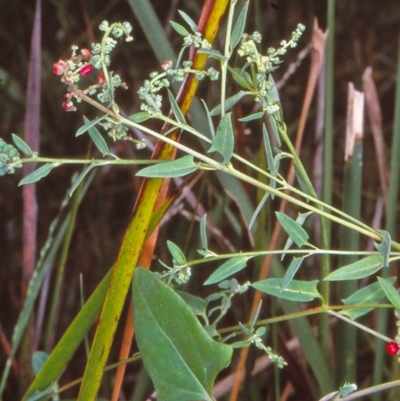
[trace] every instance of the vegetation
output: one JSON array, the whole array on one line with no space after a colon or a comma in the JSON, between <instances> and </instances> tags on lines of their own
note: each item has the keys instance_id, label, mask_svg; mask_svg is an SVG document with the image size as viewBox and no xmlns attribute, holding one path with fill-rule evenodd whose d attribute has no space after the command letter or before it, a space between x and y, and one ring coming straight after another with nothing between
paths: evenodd
<instances>
[{"instance_id":1,"label":"vegetation","mask_svg":"<svg viewBox=\"0 0 400 401\"><path fill-rule=\"evenodd\" d=\"M169 4L170 23L162 25L156 11L165 10L165 2L136 1L81 4L81 9L69 10L56 2L17 16L18 6L4 12L4 21L26 18L34 22L25 42L19 20L14 26L25 62L12 57L12 42L9 37L0 64L4 110L0 146L2 263L0 273L6 286L0 290L3 305L11 305L0 314L3 357L0 400L20 398L25 401L71 399L146 400L153 393L159 400L280 399L307 400L398 399L398 378L400 301L396 268L400 255L396 219L398 215L400 128L400 88L387 80L391 112L382 111L376 86L372 69L360 61L352 73L360 91L334 83L348 81L336 57L340 36L349 14L372 16L374 33L400 19L387 3L374 13L361 4L347 6L328 0L325 10L291 3L225 0L205 1L202 11L191 3ZM386 42L372 50L400 73L400 60L392 60L399 43ZM305 15L326 13L327 32ZM26 102L17 75L26 76L27 88ZM381 120L392 121L392 135L387 134ZM64 37L55 51L54 38ZM17 183L22 187L22 198L18 199ZM351 42L361 45L357 32ZM25 106L24 131L20 126ZM337 98L347 92L347 102Z\"/></svg>"}]
</instances>

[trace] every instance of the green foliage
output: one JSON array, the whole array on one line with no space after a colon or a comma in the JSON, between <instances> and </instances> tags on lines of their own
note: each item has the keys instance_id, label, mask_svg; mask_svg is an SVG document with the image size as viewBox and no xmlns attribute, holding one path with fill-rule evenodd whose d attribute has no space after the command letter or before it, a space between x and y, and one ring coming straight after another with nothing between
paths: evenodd
<instances>
[{"instance_id":1,"label":"green foliage","mask_svg":"<svg viewBox=\"0 0 400 401\"><path fill-rule=\"evenodd\" d=\"M135 274L133 282L133 300L135 307L134 319L136 330L137 341L144 364L152 379L156 389L158 399L166 401L171 400L188 401L198 399L213 401L211 391L216 375L229 364L232 352L231 346L218 343L212 340L202 327L195 316L182 299L170 287L163 283L152 273L144 269L139 268ZM171 310L176 317L171 317Z\"/></svg>"},{"instance_id":2,"label":"green foliage","mask_svg":"<svg viewBox=\"0 0 400 401\"><path fill-rule=\"evenodd\" d=\"M318 345L307 320L299 317L318 312L326 316L343 305L332 305L328 289L335 288L335 282L365 279L400 258L399 245L388 231L376 230L317 199L309 177L291 142L284 119L277 86L272 75L287 50L296 46L305 27L300 23L289 40L282 40L278 48L269 47L263 54L260 33L245 34L245 30L250 1L245 2L235 16L232 0L227 25L226 46L224 51L213 48L191 17L183 11L178 12L189 29L175 22L170 25L184 39L177 59L159 24L145 30L150 42L158 45L163 71L153 71L138 89L139 111L127 117L117 103L116 90L127 88L122 78L111 69L111 54L122 36L127 43L132 40L130 24L101 22L100 30L104 32L101 42L92 44L91 51L74 46L68 60L59 60L53 67L67 89L63 109L74 112L82 101L97 107L99 115L90 120L84 116L84 124L76 132L76 138L87 132L99 160L88 156L85 167L74 181L69 191L70 196L94 168L105 165L153 164L140 170L135 176L149 179L180 178L197 172L211 201L206 203L211 210L201 218L194 215L190 230L185 222L177 225L177 230L169 230L166 245L160 252L163 258L167 248L172 258L172 267L160 261L165 270L161 274L138 268L132 276L148 232L152 232L185 183L157 210L153 210L159 190L152 192L154 202L147 209L142 198L137 197L143 213L133 214L138 225L131 224L124 240L136 258L131 258L122 247L115 264L84 305L49 355L39 351L33 355L33 366L36 377L24 396L23 401L39 400L51 396L57 397L59 378L98 315L103 310L78 400L94 399L103 377L103 371L128 289L132 283L136 337L141 358L157 392L157 398L163 401L202 399L213 401L212 390L218 375L231 361L233 349L254 346L268 355L270 361L282 369L287 363L267 345L271 324L290 319L321 390L331 392L333 380L326 361L326 344ZM342 301L345 306L339 316L360 329L387 341L388 337L352 321L377 308L391 306L380 304L386 298L394 309L400 310L400 297L394 284L395 278L378 277L376 282L367 285ZM39 156L17 135L12 136L15 147L0 139L0 175L13 172L27 162L44 163L20 181L20 185L36 183L60 165L75 163L70 159L51 159ZM66 229L65 222L54 235L31 280L21 313L15 326L10 357L7 362L0 388L1 394L43 281L47 265L54 257ZM222 328L231 318L229 311L241 293L256 290L280 301L271 303L284 315L261 320L261 304L247 326L241 323ZM177 83L182 83L189 75L196 81L206 80L210 86L221 77L220 97L210 96L211 102L202 101L201 112L188 117L174 94ZM375 253L328 249L326 219L375 240ZM361 255L361 259L324 274L305 271L303 260L321 257L327 260L329 255ZM175 160L148 160L143 156L150 137L174 147L183 155ZM257 282L247 265L258 266L260 257L278 255L271 264L280 266L284 263L285 270ZM268 249L271 233L265 227L277 221L289 237L282 250ZM121 140L136 144L135 160L122 160L114 154L114 143ZM141 0L129 3L145 26L149 15L155 18L151 3ZM322 240L314 237L304 221L310 214L322 216ZM214 65L205 70L196 69L187 53L195 48L198 56L211 58ZM300 190L283 178L281 165L289 160L293 162ZM193 260L194 248L189 244L197 218L199 219L200 259ZM195 282L210 286L210 291L205 298L191 294L192 274L196 276ZM237 131L254 125L254 136L242 147ZM347 383L328 397L345 397L357 389L356 385ZM276 198L288 201L294 210L274 212ZM93 67L101 73L96 83L87 83L86 77ZM248 148L257 140L260 153L247 158ZM252 280L240 285L235 276L239 272ZM179 131L185 139L180 143L173 134ZM309 310L307 304L312 302L323 305ZM204 209L200 195L193 203ZM206 267L221 264L210 274ZM16 147L29 158L22 160ZM290 152L280 149L283 140ZM135 139L137 131L147 137ZM211 178L216 170L218 185ZM246 246L252 248L248 253L240 250ZM159 124L169 127L160 133Z\"/></svg>"}]
</instances>

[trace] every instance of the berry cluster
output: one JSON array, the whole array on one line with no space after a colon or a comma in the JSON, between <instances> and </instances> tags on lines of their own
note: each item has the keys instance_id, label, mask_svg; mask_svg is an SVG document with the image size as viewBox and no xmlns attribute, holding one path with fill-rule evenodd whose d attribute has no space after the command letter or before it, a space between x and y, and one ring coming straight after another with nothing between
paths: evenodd
<instances>
[{"instance_id":1,"label":"berry cluster","mask_svg":"<svg viewBox=\"0 0 400 401\"><path fill-rule=\"evenodd\" d=\"M7 174L12 174L15 172L15 168L21 168L22 164L20 161L20 155L18 151L14 146L7 144L4 140L0 138L0 176Z\"/></svg>"}]
</instances>

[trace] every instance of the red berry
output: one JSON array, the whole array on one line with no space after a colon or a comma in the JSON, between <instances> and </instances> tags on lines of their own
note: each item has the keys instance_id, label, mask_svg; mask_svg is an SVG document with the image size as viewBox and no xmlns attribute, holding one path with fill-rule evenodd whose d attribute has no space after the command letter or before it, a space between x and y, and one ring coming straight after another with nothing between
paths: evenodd
<instances>
[{"instance_id":1,"label":"red berry","mask_svg":"<svg viewBox=\"0 0 400 401\"><path fill-rule=\"evenodd\" d=\"M400 349L399 345L395 342L391 342L386 344L386 350L389 355L396 356L398 353Z\"/></svg>"},{"instance_id":2,"label":"red berry","mask_svg":"<svg viewBox=\"0 0 400 401\"><path fill-rule=\"evenodd\" d=\"M85 48L83 48L82 50L81 48L81 52L80 50L82 56L85 58L89 58L91 57L91 53L89 49Z\"/></svg>"},{"instance_id":3,"label":"red berry","mask_svg":"<svg viewBox=\"0 0 400 401\"><path fill-rule=\"evenodd\" d=\"M53 64L53 72L58 75L62 75L64 71L67 66L67 63L63 60L59 60L59 61Z\"/></svg>"},{"instance_id":4,"label":"red berry","mask_svg":"<svg viewBox=\"0 0 400 401\"><path fill-rule=\"evenodd\" d=\"M103 85L106 81L104 76L98 76L97 81L100 85Z\"/></svg>"},{"instance_id":5,"label":"red berry","mask_svg":"<svg viewBox=\"0 0 400 401\"><path fill-rule=\"evenodd\" d=\"M91 64L87 64L83 66L80 72L80 73L82 76L86 76L90 74L93 69L93 66Z\"/></svg>"}]
</instances>

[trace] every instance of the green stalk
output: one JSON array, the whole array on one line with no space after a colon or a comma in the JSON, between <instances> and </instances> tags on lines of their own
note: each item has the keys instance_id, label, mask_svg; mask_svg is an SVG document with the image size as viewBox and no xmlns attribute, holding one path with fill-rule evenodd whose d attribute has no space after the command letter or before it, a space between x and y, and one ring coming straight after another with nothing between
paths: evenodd
<instances>
[{"instance_id":1,"label":"green stalk","mask_svg":"<svg viewBox=\"0 0 400 401\"><path fill-rule=\"evenodd\" d=\"M336 348L337 386L341 386L346 382L354 383L356 379L356 350L357 332L355 327L343 321L339 321L337 327L337 337L336 341L339 346ZM345 164L345 171L343 191L343 211L357 219L360 219L360 215L362 182L362 170L360 161L362 160L362 141L355 143L352 158ZM346 249L355 251L359 249L359 233L342 226L340 232L340 249ZM338 283L338 300L347 298L357 291L357 280L351 280ZM358 256L354 254L340 256L338 260L339 267L358 261ZM340 346L346 343L346 347Z\"/></svg>"},{"instance_id":2,"label":"green stalk","mask_svg":"<svg viewBox=\"0 0 400 401\"><path fill-rule=\"evenodd\" d=\"M64 239L55 281L52 298L50 305L50 309L45 332L45 338L44 342L46 351L50 349L50 340L53 328L55 314L59 300L64 269L70 246L71 240L75 225L76 217L81 198L83 185L84 181L81 181L74 195L71 211L66 234Z\"/></svg>"},{"instance_id":3,"label":"green stalk","mask_svg":"<svg viewBox=\"0 0 400 401\"><path fill-rule=\"evenodd\" d=\"M400 162L399 158L400 150L400 83L397 81L395 104L393 133L391 151L390 172L390 176L387 214L386 219L386 230L393 236L396 230L396 219L398 203L397 203L399 191L400 169ZM373 374L373 384L378 385L382 381L385 352L383 344L377 343L375 351L375 360ZM379 332L387 332L388 316L388 311L384 310L379 311L377 329ZM400 76L400 37L399 39L398 61L397 68L397 76ZM379 393L375 393L372 397L373 401L377 401L381 399L381 395ZM386 277L390 274L390 269L384 269L383 276Z\"/></svg>"}]
</instances>

